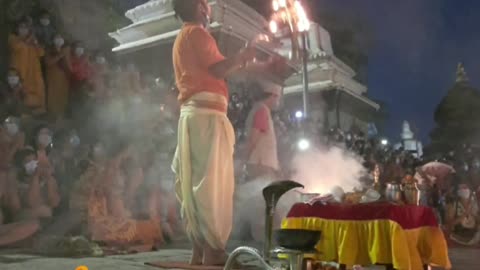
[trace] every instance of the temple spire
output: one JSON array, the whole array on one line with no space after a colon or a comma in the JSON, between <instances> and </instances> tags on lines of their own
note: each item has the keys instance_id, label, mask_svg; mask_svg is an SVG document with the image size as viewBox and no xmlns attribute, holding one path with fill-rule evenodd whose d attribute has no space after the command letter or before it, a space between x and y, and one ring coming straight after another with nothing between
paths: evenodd
<instances>
[{"instance_id":1,"label":"temple spire","mask_svg":"<svg viewBox=\"0 0 480 270\"><path fill-rule=\"evenodd\" d=\"M468 82L468 78L466 72L464 68L463 63L459 62L457 66L456 77L456 82L459 83L464 83Z\"/></svg>"}]
</instances>

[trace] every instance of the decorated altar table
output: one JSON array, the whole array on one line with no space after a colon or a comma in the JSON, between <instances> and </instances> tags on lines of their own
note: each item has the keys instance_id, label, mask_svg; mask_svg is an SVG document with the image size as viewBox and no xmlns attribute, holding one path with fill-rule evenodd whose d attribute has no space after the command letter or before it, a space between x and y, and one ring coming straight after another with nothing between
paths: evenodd
<instances>
[{"instance_id":1,"label":"decorated altar table","mask_svg":"<svg viewBox=\"0 0 480 270\"><path fill-rule=\"evenodd\" d=\"M322 237L315 247L318 252L316 259L322 261L334 261L349 267L355 265L392 264L395 269L402 270L421 270L425 264L451 269L451 265L448 255L448 249L443 233L436 220L433 210L427 207L408 205L398 205L387 203L374 203L349 205L341 204L324 204L319 202L312 204L302 203L296 204L291 208L287 216L282 223L282 228L291 229L322 230Z\"/></svg>"}]
</instances>

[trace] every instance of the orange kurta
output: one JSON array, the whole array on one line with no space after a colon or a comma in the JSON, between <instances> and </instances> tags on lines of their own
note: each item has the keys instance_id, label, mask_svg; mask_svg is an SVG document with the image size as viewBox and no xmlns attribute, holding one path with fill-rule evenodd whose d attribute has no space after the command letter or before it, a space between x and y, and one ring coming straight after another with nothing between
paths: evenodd
<instances>
[{"instance_id":1,"label":"orange kurta","mask_svg":"<svg viewBox=\"0 0 480 270\"><path fill-rule=\"evenodd\" d=\"M31 45L25 42L15 35L9 35L9 45L11 57L11 62L10 66L14 68L18 71L20 76L23 81L23 84L26 90L24 101L25 105L31 108L45 110L45 87L42 75L40 59L44 54L44 50L40 47Z\"/></svg>"},{"instance_id":2,"label":"orange kurta","mask_svg":"<svg viewBox=\"0 0 480 270\"><path fill-rule=\"evenodd\" d=\"M63 58L59 59L58 58L59 53L51 53L46 55L46 60L47 68L46 72L48 91L48 102L47 106L48 108L48 112L56 116L64 116L68 103L68 97L70 85L69 77L69 73L71 69L69 48L63 48L60 54L66 55Z\"/></svg>"},{"instance_id":3,"label":"orange kurta","mask_svg":"<svg viewBox=\"0 0 480 270\"><path fill-rule=\"evenodd\" d=\"M228 99L228 92L225 80L215 78L209 72L209 67L225 59L223 55L219 52L215 39L211 36L209 32L202 27L195 24L185 23L176 39L173 49L173 60L177 86L180 93L178 99L182 103L188 99L193 95L200 92L209 92L222 95Z\"/></svg>"}]
</instances>

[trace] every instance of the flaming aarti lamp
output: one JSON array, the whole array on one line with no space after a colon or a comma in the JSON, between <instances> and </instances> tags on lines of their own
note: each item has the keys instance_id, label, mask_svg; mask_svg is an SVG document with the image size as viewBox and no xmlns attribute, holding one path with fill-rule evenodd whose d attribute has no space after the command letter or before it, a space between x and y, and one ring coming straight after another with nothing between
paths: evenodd
<instances>
[{"instance_id":1,"label":"flaming aarti lamp","mask_svg":"<svg viewBox=\"0 0 480 270\"><path fill-rule=\"evenodd\" d=\"M272 0L273 13L269 24L270 30L273 34L282 33L286 30L291 38L292 54L293 59L297 60L301 59L302 63L303 85L303 116L304 118L308 117L308 55L307 44L308 32L310 28L310 22L307 16L307 14L300 0ZM302 46L300 47L298 39L301 38Z\"/></svg>"}]
</instances>

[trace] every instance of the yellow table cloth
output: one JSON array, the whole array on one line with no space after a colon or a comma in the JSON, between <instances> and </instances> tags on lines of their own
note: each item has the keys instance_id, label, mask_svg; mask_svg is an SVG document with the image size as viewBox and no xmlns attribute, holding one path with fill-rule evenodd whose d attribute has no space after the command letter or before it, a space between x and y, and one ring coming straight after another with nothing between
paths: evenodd
<instances>
[{"instance_id":1,"label":"yellow table cloth","mask_svg":"<svg viewBox=\"0 0 480 270\"><path fill-rule=\"evenodd\" d=\"M447 245L442 231L436 223L434 213L430 208L415 206L404 206L382 203L355 205L326 205L318 203L313 205L305 204L295 204L281 224L283 229L300 229L322 231L321 239L314 248L319 252L316 259L323 261L335 261L350 268L354 265L393 264L394 268L400 270L422 270L424 264L432 265L450 269L451 265L448 255Z\"/></svg>"}]
</instances>

